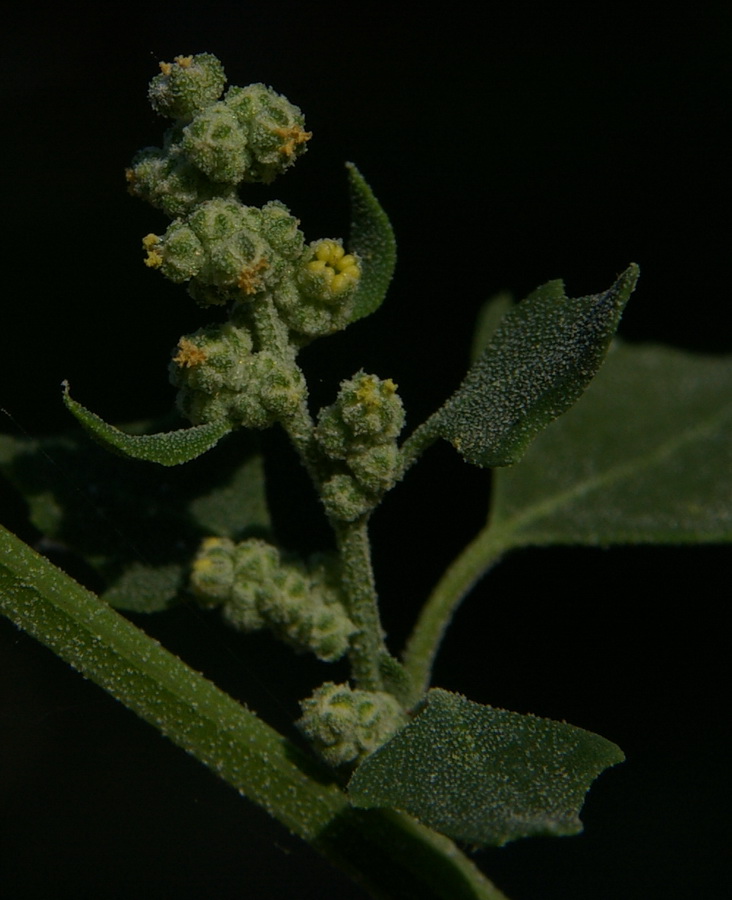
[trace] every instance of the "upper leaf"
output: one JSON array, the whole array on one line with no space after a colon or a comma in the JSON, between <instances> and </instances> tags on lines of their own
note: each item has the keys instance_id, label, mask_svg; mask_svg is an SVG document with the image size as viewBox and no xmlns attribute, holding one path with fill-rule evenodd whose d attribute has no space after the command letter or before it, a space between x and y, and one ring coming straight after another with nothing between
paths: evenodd
<instances>
[{"instance_id":1,"label":"upper leaf","mask_svg":"<svg viewBox=\"0 0 732 900\"><path fill-rule=\"evenodd\" d=\"M704 357L666 347L617 344L611 349L603 369L576 407L548 428L534 443L519 467L495 473L491 526L514 546L537 544L580 544L712 542L732 541L732 357Z\"/></svg>"},{"instance_id":2,"label":"upper leaf","mask_svg":"<svg viewBox=\"0 0 732 900\"><path fill-rule=\"evenodd\" d=\"M360 259L362 272L357 288L350 322L356 321L376 311L384 300L396 263L396 244L393 229L386 214L366 182L354 164L347 163L350 191L352 217L349 242L349 251L357 254Z\"/></svg>"},{"instance_id":3,"label":"upper leaf","mask_svg":"<svg viewBox=\"0 0 732 900\"><path fill-rule=\"evenodd\" d=\"M148 435L128 434L111 425L70 397L68 382L64 384L63 403L92 437L108 449L131 458L154 462L167 466L174 466L193 460L215 446L221 438L233 428L228 420L218 421L166 433Z\"/></svg>"},{"instance_id":4,"label":"upper leaf","mask_svg":"<svg viewBox=\"0 0 732 900\"><path fill-rule=\"evenodd\" d=\"M587 790L601 771L624 760L623 753L616 745L594 733L557 721L487 707L438 688L427 692L426 705L416 718L364 761L353 776L347 789L354 805L365 808L387 807L405 810L423 823L457 839L477 845L499 845L529 835L568 835L582 831L579 813Z\"/></svg>"},{"instance_id":5,"label":"upper leaf","mask_svg":"<svg viewBox=\"0 0 732 900\"><path fill-rule=\"evenodd\" d=\"M606 292L577 299L566 298L562 281L550 281L508 312L486 348L471 368L461 386L426 425L431 432L448 439L469 462L482 466L507 466L518 461L533 438L550 422L574 404L600 367L625 305L637 281L638 267L633 263Z\"/></svg>"}]
</instances>

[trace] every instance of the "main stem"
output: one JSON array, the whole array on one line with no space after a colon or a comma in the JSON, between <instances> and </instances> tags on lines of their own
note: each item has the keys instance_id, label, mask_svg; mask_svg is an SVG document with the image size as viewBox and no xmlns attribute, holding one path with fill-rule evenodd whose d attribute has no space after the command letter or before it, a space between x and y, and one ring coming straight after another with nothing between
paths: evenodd
<instances>
[{"instance_id":1,"label":"main stem","mask_svg":"<svg viewBox=\"0 0 732 900\"><path fill-rule=\"evenodd\" d=\"M379 661L388 652L384 643L372 566L368 530L368 514L352 522L333 522L342 568L342 583L347 599L347 608L350 617L358 631L351 640L350 659L353 677L358 687L364 690L378 691L383 689L383 681Z\"/></svg>"}]
</instances>

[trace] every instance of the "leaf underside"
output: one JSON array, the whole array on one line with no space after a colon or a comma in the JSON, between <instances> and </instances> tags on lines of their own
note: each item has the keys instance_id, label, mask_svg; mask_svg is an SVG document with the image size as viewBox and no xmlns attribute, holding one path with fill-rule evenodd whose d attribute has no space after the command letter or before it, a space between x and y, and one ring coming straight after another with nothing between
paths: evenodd
<instances>
[{"instance_id":1,"label":"leaf underside","mask_svg":"<svg viewBox=\"0 0 732 900\"><path fill-rule=\"evenodd\" d=\"M351 802L360 808L389 807L406 811L430 827L475 846L496 845L531 835L572 835L582 830L579 812L592 781L605 769L624 760L621 749L603 737L566 723L487 707L438 688L428 692L423 710L403 730L365 760L355 772L348 787Z\"/></svg>"},{"instance_id":2,"label":"leaf underside","mask_svg":"<svg viewBox=\"0 0 732 900\"><path fill-rule=\"evenodd\" d=\"M633 263L605 293L574 299L567 298L561 281L549 282L509 311L459 388L428 423L430 430L450 441L469 463L487 467L512 465L520 459L529 444L542 429L574 404L599 369L625 306L638 278L638 267Z\"/></svg>"}]
</instances>

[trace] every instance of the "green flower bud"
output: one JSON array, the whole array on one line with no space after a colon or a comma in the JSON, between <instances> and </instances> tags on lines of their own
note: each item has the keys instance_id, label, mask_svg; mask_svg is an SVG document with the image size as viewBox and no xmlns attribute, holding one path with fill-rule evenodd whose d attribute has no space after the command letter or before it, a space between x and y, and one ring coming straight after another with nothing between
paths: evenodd
<instances>
[{"instance_id":1,"label":"green flower bud","mask_svg":"<svg viewBox=\"0 0 732 900\"><path fill-rule=\"evenodd\" d=\"M193 563L190 583L191 589L199 601L206 606L219 606L230 599L234 578L234 542L226 538L212 537L204 541Z\"/></svg>"},{"instance_id":2,"label":"green flower bud","mask_svg":"<svg viewBox=\"0 0 732 900\"><path fill-rule=\"evenodd\" d=\"M395 485L400 463L399 449L394 441L389 443L373 446L362 451L350 453L347 458L347 464L351 472L361 487L366 491L379 498Z\"/></svg>"},{"instance_id":3,"label":"green flower bud","mask_svg":"<svg viewBox=\"0 0 732 900\"><path fill-rule=\"evenodd\" d=\"M205 260L204 248L191 228L180 221L176 221L167 230L164 239L154 234L147 235L143 240L143 247L147 252L146 265L153 268L159 268L167 278L175 283L179 283L189 280L197 275Z\"/></svg>"},{"instance_id":4,"label":"green flower bud","mask_svg":"<svg viewBox=\"0 0 732 900\"><path fill-rule=\"evenodd\" d=\"M190 124L184 128L181 148L191 162L215 182L225 182L234 185L241 181L250 163L251 158L247 148L247 138L233 113L222 103L218 102L196 114Z\"/></svg>"},{"instance_id":5,"label":"green flower bud","mask_svg":"<svg viewBox=\"0 0 732 900\"><path fill-rule=\"evenodd\" d=\"M303 236L297 227L297 221L281 203L271 202L261 209L245 206L233 198L215 198L197 206L191 215L172 224L164 234L155 240L146 237L148 254L147 265L157 267L175 282L188 281L190 294L202 305L223 304L233 300L250 300L261 294L272 290L291 270L292 264L303 252Z\"/></svg>"},{"instance_id":6,"label":"green flower bud","mask_svg":"<svg viewBox=\"0 0 732 900\"><path fill-rule=\"evenodd\" d=\"M219 325L211 325L181 339L170 367L170 381L179 388L178 405L182 413L195 425L227 418L232 424L253 428L264 428L294 413L308 394L303 374L293 360L285 359L267 351L252 354L252 339L245 328L227 322Z\"/></svg>"},{"instance_id":7,"label":"green flower bud","mask_svg":"<svg viewBox=\"0 0 732 900\"><path fill-rule=\"evenodd\" d=\"M234 86L228 90L223 101L236 117L246 136L248 148L252 162L242 178L246 181L270 183L279 174L289 168L306 149L306 143L312 135L304 130L304 118L300 110L284 97L262 84L254 84L243 88Z\"/></svg>"},{"instance_id":8,"label":"green flower bud","mask_svg":"<svg viewBox=\"0 0 732 900\"><path fill-rule=\"evenodd\" d=\"M236 544L224 538L209 538L204 541L193 564L190 583L192 591L199 601L206 606L219 606L226 621L238 630L253 631L267 627L277 636L298 649L312 651L323 661L335 661L346 652L355 627L346 614L339 589L333 584L322 563L315 561L311 568L298 561L283 561L277 548L261 540L249 539Z\"/></svg>"},{"instance_id":9,"label":"green flower bud","mask_svg":"<svg viewBox=\"0 0 732 900\"><path fill-rule=\"evenodd\" d=\"M208 106L219 98L226 82L224 70L218 59L211 54L205 53L187 57L177 56L173 63L160 63L161 74L154 77L149 86L148 97L153 108L162 115L176 119L188 120L198 111Z\"/></svg>"},{"instance_id":10,"label":"green flower bud","mask_svg":"<svg viewBox=\"0 0 732 900\"><path fill-rule=\"evenodd\" d=\"M359 485L351 474L340 473L334 475L324 482L321 489L321 499L327 513L331 518L346 522L352 522L371 510L378 504L379 496Z\"/></svg>"},{"instance_id":11,"label":"green flower bud","mask_svg":"<svg viewBox=\"0 0 732 900\"><path fill-rule=\"evenodd\" d=\"M386 692L375 692L352 689L349 685L326 682L315 691L311 697L301 702L302 716L296 723L300 729L314 744L319 755L332 766L338 766L359 761L377 749L407 723L407 717L396 699Z\"/></svg>"},{"instance_id":12,"label":"green flower bud","mask_svg":"<svg viewBox=\"0 0 732 900\"><path fill-rule=\"evenodd\" d=\"M180 339L177 353L173 358L169 369L171 382L180 389L177 402L182 413L194 424L228 419L237 424L243 424L237 419L236 406L240 395L248 389L250 383L252 339L246 329L226 323L208 326Z\"/></svg>"},{"instance_id":13,"label":"green flower bud","mask_svg":"<svg viewBox=\"0 0 732 900\"><path fill-rule=\"evenodd\" d=\"M215 183L178 152L151 147L138 152L126 174L129 193L148 202L172 218L188 215L197 205L213 198L232 194L232 185Z\"/></svg>"},{"instance_id":14,"label":"green flower bud","mask_svg":"<svg viewBox=\"0 0 732 900\"><path fill-rule=\"evenodd\" d=\"M402 402L397 393L397 387L391 379L382 380L375 376L360 371L351 379L342 381L336 403L320 411L316 433L316 438L327 455L334 459L346 459L350 453L373 445L387 443L396 439L404 424L404 411Z\"/></svg>"},{"instance_id":15,"label":"green flower bud","mask_svg":"<svg viewBox=\"0 0 732 900\"><path fill-rule=\"evenodd\" d=\"M307 395L307 387L303 373L294 362L286 361L272 353L267 351L262 351L254 355L252 363L252 380L257 385L258 401L268 413L272 421L287 418L295 413Z\"/></svg>"}]
</instances>

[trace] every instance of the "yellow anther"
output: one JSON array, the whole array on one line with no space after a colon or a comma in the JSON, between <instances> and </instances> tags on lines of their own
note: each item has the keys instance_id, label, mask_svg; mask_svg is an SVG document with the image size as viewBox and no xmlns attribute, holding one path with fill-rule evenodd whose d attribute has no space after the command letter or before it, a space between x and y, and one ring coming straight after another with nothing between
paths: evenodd
<instances>
[{"instance_id":1,"label":"yellow anther","mask_svg":"<svg viewBox=\"0 0 732 900\"><path fill-rule=\"evenodd\" d=\"M343 247L337 241L326 239L312 245L313 258L305 266L306 271L311 275L316 277L320 283L320 287L316 289L321 295L321 302L331 302L350 290L360 277L360 268L355 256L346 253Z\"/></svg>"},{"instance_id":2,"label":"yellow anther","mask_svg":"<svg viewBox=\"0 0 732 900\"><path fill-rule=\"evenodd\" d=\"M335 264L335 268L340 272L345 272L351 269L358 271L358 265L354 256L349 254L347 255L341 255ZM343 253L342 247L340 248L342 252Z\"/></svg>"},{"instance_id":3,"label":"yellow anther","mask_svg":"<svg viewBox=\"0 0 732 900\"><path fill-rule=\"evenodd\" d=\"M356 397L358 401L368 406L377 406L381 403L378 391L375 376L366 376L361 379L360 385L356 392Z\"/></svg>"},{"instance_id":4,"label":"yellow anther","mask_svg":"<svg viewBox=\"0 0 732 900\"><path fill-rule=\"evenodd\" d=\"M333 265L344 256L345 252L342 246L334 241L325 240L320 242L315 249L315 253L316 259L320 260L330 265Z\"/></svg>"},{"instance_id":5,"label":"yellow anther","mask_svg":"<svg viewBox=\"0 0 732 900\"><path fill-rule=\"evenodd\" d=\"M238 286L245 295L252 295L263 289L264 285L263 273L269 266L269 262L263 258L241 270L237 282Z\"/></svg>"},{"instance_id":6,"label":"yellow anther","mask_svg":"<svg viewBox=\"0 0 732 900\"><path fill-rule=\"evenodd\" d=\"M172 63L160 62L159 66L163 75L169 76L172 70Z\"/></svg>"},{"instance_id":7,"label":"yellow anther","mask_svg":"<svg viewBox=\"0 0 732 900\"><path fill-rule=\"evenodd\" d=\"M273 129L273 133L282 139L282 144L278 147L279 152L286 156L290 157L294 155L298 146L307 142L312 136L312 132L305 132L300 125L295 125L288 128L279 128Z\"/></svg>"},{"instance_id":8,"label":"yellow anther","mask_svg":"<svg viewBox=\"0 0 732 900\"><path fill-rule=\"evenodd\" d=\"M216 536L211 536L206 538L202 541L201 548L204 550L209 550L216 547L225 545L227 543L227 539Z\"/></svg>"},{"instance_id":9,"label":"yellow anther","mask_svg":"<svg viewBox=\"0 0 732 900\"><path fill-rule=\"evenodd\" d=\"M193 564L193 571L198 574L200 574L212 568L213 564L213 560L209 557L204 556L196 559Z\"/></svg>"},{"instance_id":10,"label":"yellow anther","mask_svg":"<svg viewBox=\"0 0 732 900\"><path fill-rule=\"evenodd\" d=\"M207 358L205 351L186 338L181 338L178 343L179 353L173 358L173 362L180 367L190 368L205 362ZM210 540L219 540L217 537Z\"/></svg>"},{"instance_id":11,"label":"yellow anther","mask_svg":"<svg viewBox=\"0 0 732 900\"><path fill-rule=\"evenodd\" d=\"M143 249L147 250L147 255L144 261L145 265L151 268L159 268L163 262L163 257L157 248L160 243L160 238L156 235L152 233L145 236L142 241Z\"/></svg>"},{"instance_id":12,"label":"yellow anther","mask_svg":"<svg viewBox=\"0 0 732 900\"><path fill-rule=\"evenodd\" d=\"M191 66L194 57L190 56L185 57L183 56L178 56L173 59L179 66L183 68L187 68Z\"/></svg>"}]
</instances>

